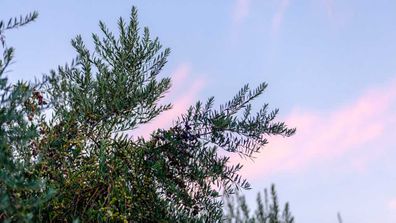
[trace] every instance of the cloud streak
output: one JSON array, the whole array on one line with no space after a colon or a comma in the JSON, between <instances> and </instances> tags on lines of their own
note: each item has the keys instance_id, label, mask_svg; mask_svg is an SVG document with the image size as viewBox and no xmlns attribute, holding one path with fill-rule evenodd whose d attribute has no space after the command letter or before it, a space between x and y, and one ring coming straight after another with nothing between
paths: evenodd
<instances>
[{"instance_id":1,"label":"cloud streak","mask_svg":"<svg viewBox=\"0 0 396 223\"><path fill-rule=\"evenodd\" d=\"M277 36L279 32L285 16L285 14L288 8L290 3L289 0L280 0L280 2L279 6L272 19L271 28L271 32L272 36Z\"/></svg>"},{"instance_id":2,"label":"cloud streak","mask_svg":"<svg viewBox=\"0 0 396 223\"><path fill-rule=\"evenodd\" d=\"M264 177L275 173L286 172L297 172L313 166L317 166L326 163L330 163L352 152L356 151L367 153L359 158L351 161L351 167L363 171L367 162L370 157L375 157L378 152L378 148L367 148L366 145L372 143L381 144L385 141L390 143L396 135L395 127L396 107L396 82L393 82L384 88L379 88L370 90L364 94L357 100L349 105L342 107L330 112L326 112L322 113L313 111L306 111L298 110L289 115L286 119L286 123L290 126L297 127L297 134L289 138L281 138L279 137L271 138L268 147L264 148L255 161L255 163L247 162L242 173L249 178L253 178Z\"/></svg>"},{"instance_id":3,"label":"cloud streak","mask_svg":"<svg viewBox=\"0 0 396 223\"><path fill-rule=\"evenodd\" d=\"M392 211L396 211L396 198L391 199L388 203L388 209Z\"/></svg>"},{"instance_id":4,"label":"cloud streak","mask_svg":"<svg viewBox=\"0 0 396 223\"><path fill-rule=\"evenodd\" d=\"M328 17L332 18L333 20L334 18L335 13L334 6L334 0L322 0L326 10Z\"/></svg>"},{"instance_id":5,"label":"cloud streak","mask_svg":"<svg viewBox=\"0 0 396 223\"><path fill-rule=\"evenodd\" d=\"M250 0L236 0L234 7L233 13L232 15L233 21L235 25L239 26L249 14L250 10L250 4L251 4Z\"/></svg>"}]
</instances>

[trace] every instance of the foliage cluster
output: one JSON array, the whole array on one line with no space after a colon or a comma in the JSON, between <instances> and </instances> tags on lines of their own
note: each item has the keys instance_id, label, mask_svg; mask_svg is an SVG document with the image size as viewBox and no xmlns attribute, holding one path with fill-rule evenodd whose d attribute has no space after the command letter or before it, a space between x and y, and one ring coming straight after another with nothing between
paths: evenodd
<instances>
[{"instance_id":1,"label":"foliage cluster","mask_svg":"<svg viewBox=\"0 0 396 223\"><path fill-rule=\"evenodd\" d=\"M244 157L252 158L267 142L267 137L273 135L291 136L296 130L288 128L283 122L274 121L278 110L268 111L267 103L256 113L252 112L251 102L263 93L267 86L264 82L252 91L247 84L228 102L214 110L214 97L204 102L198 102L174 122L172 128L155 130L148 139L130 137L129 132L151 121L164 111L172 108L170 104L160 105L159 101L171 87L170 78L158 78L159 73L166 63L170 50L163 49L157 38L152 39L146 27L140 33L136 9L132 8L130 21L120 18L118 22L118 34L114 35L103 23L99 24L102 35L93 34L94 52L88 49L79 35L72 42L72 46L76 49L77 57L70 65L60 66L35 84L24 82L10 85L4 75L12 59L13 49L6 46L4 31L29 23L37 17L36 12L20 19L11 19L9 23L0 22L0 33L4 51L3 58L0 62L0 160L0 219L9 222L70 222L75 220L85 222L215 222L223 219L221 196L233 193L240 188L249 189L249 183L239 175L241 164L230 164L228 154L236 153Z\"/></svg>"},{"instance_id":2,"label":"foliage cluster","mask_svg":"<svg viewBox=\"0 0 396 223\"><path fill-rule=\"evenodd\" d=\"M261 196L260 191L257 195L256 201L257 203L257 207L254 213L250 214L249 208L246 202L245 196L236 194L233 198L227 200L225 207L226 209L225 222L230 223L295 223L294 218L291 214L289 205L290 204L286 203L282 212L279 203L277 193L273 184L270 191L270 201L268 194L267 189L264 189L264 197Z\"/></svg>"}]
</instances>

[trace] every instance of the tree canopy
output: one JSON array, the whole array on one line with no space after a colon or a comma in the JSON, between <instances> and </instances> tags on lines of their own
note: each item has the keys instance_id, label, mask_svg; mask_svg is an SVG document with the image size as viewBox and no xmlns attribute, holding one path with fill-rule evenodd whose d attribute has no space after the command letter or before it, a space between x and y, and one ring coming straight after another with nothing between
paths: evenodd
<instances>
[{"instance_id":1,"label":"tree canopy","mask_svg":"<svg viewBox=\"0 0 396 223\"><path fill-rule=\"evenodd\" d=\"M157 129L147 138L131 138L130 131L152 121L164 111L171 109L172 105L159 103L171 86L170 78L159 78L159 74L166 63L170 50L162 47L158 39L151 37L148 28L140 29L136 9L132 8L129 20L119 19L117 35L110 31L103 22L98 23L102 34L92 34L94 49L88 49L80 35L71 41L78 56L68 65L60 66L35 83L20 82L10 85L4 75L13 57L13 48L7 47L4 32L29 23L37 17L37 12L22 18L0 23L0 31L4 55L0 63L0 139L0 172L0 219L12 222L29 221L52 222L68 222L72 221L93 222L217 222L223 219L221 196L233 193L240 188L249 189L250 185L239 173L243 165L230 163L230 153L250 158L268 143L267 138L272 135L291 136L296 131L275 120L279 110L269 110L268 104L263 105L257 112L253 112L251 102L263 93L268 84L263 83L252 89L247 84L229 101L215 109L213 96L204 102L199 101L174 121L169 129Z\"/></svg>"}]
</instances>

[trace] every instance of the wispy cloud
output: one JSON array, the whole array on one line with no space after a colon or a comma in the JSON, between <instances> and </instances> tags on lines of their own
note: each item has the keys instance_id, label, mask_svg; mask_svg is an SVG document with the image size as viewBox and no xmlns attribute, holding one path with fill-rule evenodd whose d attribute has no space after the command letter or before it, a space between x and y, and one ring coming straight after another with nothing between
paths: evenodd
<instances>
[{"instance_id":1,"label":"wispy cloud","mask_svg":"<svg viewBox=\"0 0 396 223\"><path fill-rule=\"evenodd\" d=\"M233 7L231 13L231 22L229 39L228 40L230 41L229 44L234 45L238 43L241 31L241 28L249 14L250 14L251 2L251 0L234 0L233 3Z\"/></svg>"},{"instance_id":2,"label":"wispy cloud","mask_svg":"<svg viewBox=\"0 0 396 223\"><path fill-rule=\"evenodd\" d=\"M388 204L388 208L392 211L396 211L396 198L392 198L394 199L389 200Z\"/></svg>"},{"instance_id":3,"label":"wispy cloud","mask_svg":"<svg viewBox=\"0 0 396 223\"><path fill-rule=\"evenodd\" d=\"M140 136L144 137L148 137L153 131L159 128L167 128L171 126L172 122L180 115L187 111L188 107L194 103L198 96L200 92L204 87L206 82L204 78L200 77L195 79L191 77L191 66L186 64L182 64L175 70L172 76L172 86L170 90L170 95L166 95L168 99L165 101L170 101L172 104L172 109L162 113L162 114L151 122L141 126L137 129L131 132L131 135L134 137Z\"/></svg>"},{"instance_id":4,"label":"wispy cloud","mask_svg":"<svg viewBox=\"0 0 396 223\"><path fill-rule=\"evenodd\" d=\"M330 23L336 30L341 31L338 29L343 29L353 20L354 14L353 8L349 8L337 3L335 0L322 0L320 1L327 17Z\"/></svg>"},{"instance_id":5,"label":"wispy cloud","mask_svg":"<svg viewBox=\"0 0 396 223\"><path fill-rule=\"evenodd\" d=\"M285 14L290 3L289 0L280 0L280 2L276 12L275 13L272 19L271 28L271 35L274 36L278 35L279 32L285 16Z\"/></svg>"},{"instance_id":6,"label":"wispy cloud","mask_svg":"<svg viewBox=\"0 0 396 223\"><path fill-rule=\"evenodd\" d=\"M234 24L235 25L239 26L249 14L250 10L250 4L251 4L250 0L236 0L234 7L232 16Z\"/></svg>"},{"instance_id":7,"label":"wispy cloud","mask_svg":"<svg viewBox=\"0 0 396 223\"><path fill-rule=\"evenodd\" d=\"M327 15L331 18L334 19L335 12L334 7L334 0L322 0L323 3L325 7Z\"/></svg>"},{"instance_id":8,"label":"wispy cloud","mask_svg":"<svg viewBox=\"0 0 396 223\"><path fill-rule=\"evenodd\" d=\"M356 150L367 153L351 161L351 168L355 168L360 171L364 170L366 164L370 157L375 157L380 150L377 148L367 148L366 144L374 143L380 146L384 141L390 143L396 135L395 122L396 124L396 83L393 82L384 88L373 89L367 92L354 102L349 105L342 107L330 112L319 112L298 110L289 115L286 119L286 123L291 126L297 127L297 131L296 135L289 138L271 138L269 146L264 148L255 161L255 163L247 162L243 171L249 178L261 177L275 173L300 171L306 168L334 161Z\"/></svg>"}]
</instances>

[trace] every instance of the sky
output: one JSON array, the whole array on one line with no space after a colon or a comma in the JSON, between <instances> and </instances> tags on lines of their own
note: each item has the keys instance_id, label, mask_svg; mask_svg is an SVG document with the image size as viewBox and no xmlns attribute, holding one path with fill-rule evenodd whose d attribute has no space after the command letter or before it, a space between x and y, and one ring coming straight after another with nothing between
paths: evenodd
<instances>
[{"instance_id":1,"label":"sky","mask_svg":"<svg viewBox=\"0 0 396 223\"><path fill-rule=\"evenodd\" d=\"M110 29L115 31L118 17L128 18L132 4L138 8L141 26L149 26L152 36L158 36L164 47L170 47L172 51L167 65L161 75L173 77L173 86L166 100L173 102L175 108L134 133L143 135L158 127L166 127L190 105L214 95L217 104L227 101L246 83L254 87L263 81L269 85L264 95L255 101L256 108L265 103L269 103L271 108L280 108L279 120L297 128L297 133L290 138L272 137L253 162L242 160L245 166L241 173L251 182L253 189L245 192L249 202L254 208L256 193L272 183L276 185L281 202L290 201L292 211L298 223L326 223L337 222L337 212L340 212L345 223L395 223L396 217L396 127L396 1L386 0L285 0L153 1L110 1L90 0L82 1L18 0L2 0L0 4L0 14L3 19L37 10L40 15L36 23L6 34L7 44L16 47L16 60L8 74L11 80L33 80L52 69L70 62L76 55L69 41L78 34L82 35L88 46L92 46L91 33L99 33L98 20L104 21Z\"/></svg>"}]
</instances>

